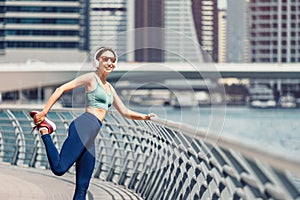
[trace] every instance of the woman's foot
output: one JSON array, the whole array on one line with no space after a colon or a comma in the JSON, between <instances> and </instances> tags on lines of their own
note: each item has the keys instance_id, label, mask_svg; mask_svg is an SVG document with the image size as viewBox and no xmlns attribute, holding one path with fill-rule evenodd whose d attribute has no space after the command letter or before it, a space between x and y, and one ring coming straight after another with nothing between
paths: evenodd
<instances>
[{"instance_id":1,"label":"woman's foot","mask_svg":"<svg viewBox=\"0 0 300 200\"><path fill-rule=\"evenodd\" d=\"M32 130L37 129L38 129L41 134L49 134L53 133L56 129L56 127L55 123L50 120L46 117L40 124L36 124L36 126L32 128L34 129ZM31 111L30 114L31 117L34 118L34 116L39 112L37 111Z\"/></svg>"}]
</instances>

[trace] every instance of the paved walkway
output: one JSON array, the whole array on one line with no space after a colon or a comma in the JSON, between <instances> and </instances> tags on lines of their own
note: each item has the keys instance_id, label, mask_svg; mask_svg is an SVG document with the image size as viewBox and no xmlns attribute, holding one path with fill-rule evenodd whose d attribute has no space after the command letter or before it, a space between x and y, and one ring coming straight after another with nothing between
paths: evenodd
<instances>
[{"instance_id":1,"label":"paved walkway","mask_svg":"<svg viewBox=\"0 0 300 200\"><path fill-rule=\"evenodd\" d=\"M31 168L26 167L14 166L4 163L0 163L0 199L11 200L35 200L33 199L42 200L65 200L72 199L73 194L75 186L74 183L75 179L75 175L70 174L66 174L60 177L53 175L51 171L47 170ZM130 199L142 199L137 195L128 190L109 182L105 182L98 179L92 179L89 190L89 193L87 199L89 200L93 199L98 200L107 200L114 199L116 200L121 199L125 200Z\"/></svg>"}]
</instances>

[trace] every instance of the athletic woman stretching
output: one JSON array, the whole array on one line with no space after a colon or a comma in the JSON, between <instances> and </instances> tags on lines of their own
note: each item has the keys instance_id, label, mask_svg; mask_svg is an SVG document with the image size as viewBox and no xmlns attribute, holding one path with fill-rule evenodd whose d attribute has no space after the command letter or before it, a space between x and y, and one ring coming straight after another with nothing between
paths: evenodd
<instances>
[{"instance_id":1,"label":"athletic woman stretching","mask_svg":"<svg viewBox=\"0 0 300 200\"><path fill-rule=\"evenodd\" d=\"M120 114L125 117L136 120L148 120L156 115L151 113L147 115L135 112L126 108L113 87L107 81L107 76L112 72L116 65L117 59L116 53L111 48L101 47L96 52L94 56L94 62L97 70L80 76L58 87L51 96L41 112L31 110L30 115L34 120L36 127L42 135L41 137L45 145L50 167L53 173L59 176L64 174L76 161L76 187L73 199L79 200L85 198L95 164L95 146L94 141L100 129L109 108L113 104ZM68 135L62 146L60 153L57 150L50 136L51 133L56 130L55 124L50 120L46 116L49 111L62 94L80 86L85 86L86 90L86 98L87 104L85 112L74 120L69 126Z\"/></svg>"}]
</instances>

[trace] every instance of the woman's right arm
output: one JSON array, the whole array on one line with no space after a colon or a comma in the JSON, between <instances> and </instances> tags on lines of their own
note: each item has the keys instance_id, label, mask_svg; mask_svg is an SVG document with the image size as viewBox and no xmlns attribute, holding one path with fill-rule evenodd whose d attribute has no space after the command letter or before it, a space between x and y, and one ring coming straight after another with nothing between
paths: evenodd
<instances>
[{"instance_id":1,"label":"woman's right arm","mask_svg":"<svg viewBox=\"0 0 300 200\"><path fill-rule=\"evenodd\" d=\"M36 114L34 118L35 123L38 124L43 121L45 117L49 111L52 107L62 95L62 94L75 88L81 86L89 86L87 85L91 84L91 74L89 73L80 76L58 87L50 97L45 105L43 109L40 113Z\"/></svg>"}]
</instances>

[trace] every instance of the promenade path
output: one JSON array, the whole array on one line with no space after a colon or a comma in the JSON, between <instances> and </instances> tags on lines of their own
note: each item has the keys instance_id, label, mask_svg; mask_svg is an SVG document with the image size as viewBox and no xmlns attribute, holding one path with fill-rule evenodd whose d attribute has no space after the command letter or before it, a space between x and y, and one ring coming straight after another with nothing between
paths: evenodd
<instances>
[{"instance_id":1,"label":"promenade path","mask_svg":"<svg viewBox=\"0 0 300 200\"><path fill-rule=\"evenodd\" d=\"M11 200L35 200L33 199L42 200L65 200L72 199L73 194L75 186L75 175L68 173L62 176L54 176L50 170L46 170L34 168L15 166L4 163L0 163L0 199ZM89 190L87 199L89 200L93 199L98 200L108 200L112 199L116 200L121 199L125 200L134 199L142 199L137 195L125 189L110 182L106 182L99 179L92 179Z\"/></svg>"}]
</instances>

